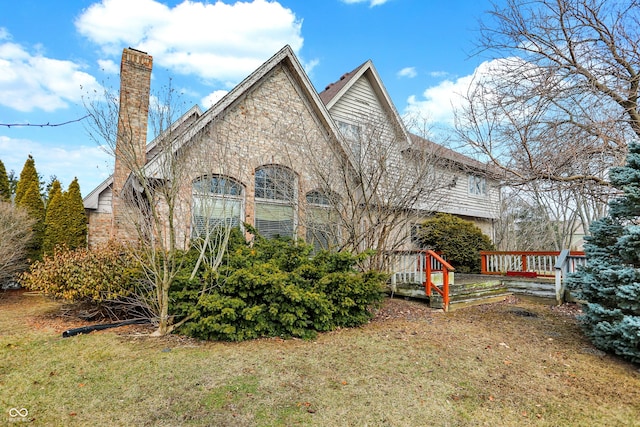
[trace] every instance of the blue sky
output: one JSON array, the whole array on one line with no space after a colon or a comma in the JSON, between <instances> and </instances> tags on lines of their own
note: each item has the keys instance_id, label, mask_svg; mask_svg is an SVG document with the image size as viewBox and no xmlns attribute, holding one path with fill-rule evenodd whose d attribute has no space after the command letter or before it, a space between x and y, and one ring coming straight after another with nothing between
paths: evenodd
<instances>
[{"instance_id":1,"label":"blue sky","mask_svg":"<svg viewBox=\"0 0 640 427\"><path fill-rule=\"evenodd\" d=\"M372 60L399 112L413 112L440 126L446 126L451 120L451 104L455 102L455 93L464 90L474 72L487 58L474 55L479 19L486 19L484 12L492 7L489 0L248 0L241 1L97 0L53 1L37 0L0 0L0 158L8 171L19 173L28 155L34 155L38 171L46 181L55 174L65 187L77 176L84 196L111 173L113 160L90 139L81 121L54 127L3 126L7 124L56 124L76 120L86 115L81 96L103 87L117 88L120 56L124 47L135 47L154 56L152 91L166 85L171 76L173 86L183 92L182 101L188 106L198 103L204 110L286 44L291 45L318 91L367 60Z\"/></svg>"}]
</instances>

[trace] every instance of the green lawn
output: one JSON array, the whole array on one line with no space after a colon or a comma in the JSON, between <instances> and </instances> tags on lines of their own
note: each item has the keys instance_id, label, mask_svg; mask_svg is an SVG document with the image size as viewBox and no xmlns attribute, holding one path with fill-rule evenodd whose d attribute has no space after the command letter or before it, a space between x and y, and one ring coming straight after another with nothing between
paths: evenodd
<instances>
[{"instance_id":1,"label":"green lawn","mask_svg":"<svg viewBox=\"0 0 640 427\"><path fill-rule=\"evenodd\" d=\"M141 336L142 327L128 327L62 339L60 331L77 325L52 316L60 307L38 295L0 294L0 424L23 420L10 408L27 408L30 425L269 426L476 426L640 426L640 367L597 352L581 335L574 318L543 306L518 301L465 308L447 314L429 311L420 303L401 300L388 300L382 313L389 314L363 327L324 334L314 341L268 339L242 343L201 342L176 336L157 339Z\"/></svg>"}]
</instances>

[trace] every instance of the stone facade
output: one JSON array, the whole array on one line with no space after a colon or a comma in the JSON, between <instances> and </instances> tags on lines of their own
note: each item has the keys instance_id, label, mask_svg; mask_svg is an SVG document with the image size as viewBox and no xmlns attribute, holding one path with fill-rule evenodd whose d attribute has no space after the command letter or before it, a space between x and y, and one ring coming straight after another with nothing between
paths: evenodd
<instances>
[{"instance_id":1,"label":"stone facade","mask_svg":"<svg viewBox=\"0 0 640 427\"><path fill-rule=\"evenodd\" d=\"M170 176L179 187L179 195L176 207L176 228L178 241L186 245L189 239L193 185L194 180L207 175L219 175L229 177L242 184L244 191L244 221L253 225L255 220L255 171L262 166L279 166L287 168L295 173L295 220L296 234L304 236L304 209L306 193L317 188L309 163L312 156L316 166L321 161L324 167L336 157L329 145L336 143L330 139L331 130L318 118L313 106L313 102L306 98L290 64L285 61L276 65L263 75L234 102L214 117L197 119L207 121L206 125L189 137L180 150L180 165L178 169L163 171L162 153L155 153L155 158L149 160L150 165L156 161L160 170L155 171L161 175ZM131 171L126 168L127 162L117 162L112 184L113 192L111 213L108 208L89 210L89 240L91 247L104 242L107 236L122 239L131 235L121 224L131 223L131 217L127 213L120 199L120 193ZM147 84L145 67L139 67L139 61L129 61L131 53L126 50L123 56L123 91L127 91L129 99L135 92L127 87ZM130 122L135 114L145 110L137 103L133 103L131 113L125 113ZM190 130L186 128L171 137L177 140ZM136 60L142 57L137 52L133 52ZM135 152L135 158L141 158L140 152ZM142 120L136 120L137 125L142 125ZM124 72L129 68L134 68L129 73ZM122 151L118 150L117 155L122 155ZM136 135L142 135L141 129Z\"/></svg>"},{"instance_id":2,"label":"stone facade","mask_svg":"<svg viewBox=\"0 0 640 427\"><path fill-rule=\"evenodd\" d=\"M143 164L147 174L160 186L170 185L177 190L174 213L176 237L179 246L188 245L192 230L192 210L194 206L194 182L203 177L217 176L229 178L242 186L242 221L256 225L256 171L262 167L277 166L293 172L294 177L294 234L304 238L310 218L306 195L321 188L329 188L337 194L347 195L345 175L354 156L351 147L347 147L334 120L347 119L352 111L375 105L375 117L384 117L385 140L390 140L396 151L384 169L403 169L401 151L409 141L397 113L387 98L378 98L380 90L384 90L374 69L367 63L360 67L369 71L356 82L357 73L352 73L355 83L345 97L336 86L332 94L339 102L327 102L311 85L290 48L286 47L263 65L209 110L203 113L196 107L176 122L167 134L145 147L148 107L149 85L152 61L149 55L130 49L124 50L121 71L121 109L115 172L112 178L85 198L89 221L89 245L94 246L111 238L123 239L136 237L131 226L140 225L140 215L135 219L122 203L122 189L131 190L131 170L140 171ZM168 214L169 207L160 198L149 203ZM393 233L408 236L411 231L404 226ZM338 171L334 182L326 182L332 176L325 171ZM176 157L177 163L166 162L168 154ZM482 224L489 227L492 221L486 220ZM390 188L397 193L401 188ZM359 208L351 207L353 213Z\"/></svg>"}]
</instances>

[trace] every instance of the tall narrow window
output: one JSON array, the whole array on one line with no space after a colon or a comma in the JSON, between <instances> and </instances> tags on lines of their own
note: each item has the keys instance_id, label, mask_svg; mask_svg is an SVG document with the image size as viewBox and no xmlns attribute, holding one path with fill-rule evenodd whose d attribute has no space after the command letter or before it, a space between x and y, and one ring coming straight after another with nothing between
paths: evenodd
<instances>
[{"instance_id":1,"label":"tall narrow window","mask_svg":"<svg viewBox=\"0 0 640 427\"><path fill-rule=\"evenodd\" d=\"M307 208L306 241L314 246L316 252L324 249L329 250L336 247L338 240L339 224L336 218L332 211L330 196L320 191L312 191L306 194Z\"/></svg>"},{"instance_id":2,"label":"tall narrow window","mask_svg":"<svg viewBox=\"0 0 640 427\"><path fill-rule=\"evenodd\" d=\"M206 233L221 227L239 227L243 213L243 186L238 182L230 178L218 175L199 178L194 181L192 197L193 202L192 211L192 236L201 236Z\"/></svg>"},{"instance_id":3,"label":"tall narrow window","mask_svg":"<svg viewBox=\"0 0 640 427\"><path fill-rule=\"evenodd\" d=\"M295 174L283 166L264 166L256 170L255 175L255 226L260 235L267 238L278 237L294 237L296 183Z\"/></svg>"},{"instance_id":4,"label":"tall narrow window","mask_svg":"<svg viewBox=\"0 0 640 427\"><path fill-rule=\"evenodd\" d=\"M362 150L360 130L359 126L341 121L336 121L338 129L342 136L348 143L351 149L355 159L359 163L362 159Z\"/></svg>"}]
</instances>

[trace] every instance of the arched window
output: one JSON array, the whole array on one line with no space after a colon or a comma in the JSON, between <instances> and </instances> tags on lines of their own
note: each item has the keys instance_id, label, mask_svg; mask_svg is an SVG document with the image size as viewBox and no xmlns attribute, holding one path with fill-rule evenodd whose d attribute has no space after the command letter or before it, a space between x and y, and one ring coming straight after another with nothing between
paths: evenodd
<instances>
[{"instance_id":1,"label":"arched window","mask_svg":"<svg viewBox=\"0 0 640 427\"><path fill-rule=\"evenodd\" d=\"M255 227L262 237L270 238L278 236L287 237L294 237L296 185L295 174L287 168L280 166L264 166L257 169L255 173Z\"/></svg>"},{"instance_id":2,"label":"arched window","mask_svg":"<svg viewBox=\"0 0 640 427\"><path fill-rule=\"evenodd\" d=\"M320 191L315 190L306 194L307 208L306 241L314 246L315 252L324 249L328 250L336 247L339 235L339 222L334 210L337 195L330 195Z\"/></svg>"},{"instance_id":3,"label":"arched window","mask_svg":"<svg viewBox=\"0 0 640 427\"><path fill-rule=\"evenodd\" d=\"M243 214L244 190L242 184L228 177L217 175L201 177L193 182L192 230L192 236L203 236L205 232L214 230L220 227L239 227Z\"/></svg>"}]
</instances>

